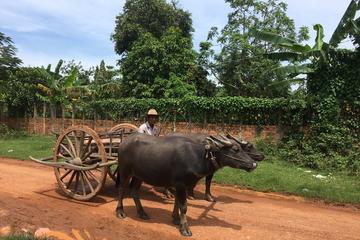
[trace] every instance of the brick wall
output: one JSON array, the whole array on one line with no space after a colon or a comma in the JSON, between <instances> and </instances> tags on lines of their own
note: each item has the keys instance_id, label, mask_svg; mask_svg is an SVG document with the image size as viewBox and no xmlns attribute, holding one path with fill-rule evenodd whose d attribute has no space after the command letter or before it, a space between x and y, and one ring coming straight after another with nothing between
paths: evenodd
<instances>
[{"instance_id":1,"label":"brick wall","mask_svg":"<svg viewBox=\"0 0 360 240\"><path fill-rule=\"evenodd\" d=\"M252 141L257 137L277 142L282 136L282 129L277 126L264 126L260 127L253 125L222 124L208 124L205 126L202 124L189 124L185 122L178 122L175 126L176 132L188 133L193 132L213 134L215 135L219 133L230 133L235 136L241 136L244 140ZM59 118L52 120L48 118L44 119L39 117L37 118L32 118L28 119L22 118L2 118L0 122L4 123L13 128L18 129L22 129L33 134L51 134L52 128L51 123L53 123L53 129L55 132L59 132L63 129L73 125L72 119L66 119L63 121ZM74 125L86 125L99 132L109 131L114 126L120 123L122 123L109 120L89 120L75 119ZM174 131L174 123L159 123L158 125L161 129L161 135ZM130 122L131 123L137 126L141 126L141 122L137 121Z\"/></svg>"}]
</instances>

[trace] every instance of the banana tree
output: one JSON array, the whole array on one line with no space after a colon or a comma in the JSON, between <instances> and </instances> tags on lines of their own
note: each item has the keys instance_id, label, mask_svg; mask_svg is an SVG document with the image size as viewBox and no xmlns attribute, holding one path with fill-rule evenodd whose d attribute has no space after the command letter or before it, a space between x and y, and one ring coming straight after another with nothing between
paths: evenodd
<instances>
[{"instance_id":1,"label":"banana tree","mask_svg":"<svg viewBox=\"0 0 360 240\"><path fill-rule=\"evenodd\" d=\"M78 81L75 80L71 82L64 88L65 92L67 101L71 106L72 112L72 123L74 126L75 122L76 106L81 104L81 101L85 99L89 96L91 95L91 90L90 90L88 85L82 85L82 83Z\"/></svg>"},{"instance_id":2,"label":"banana tree","mask_svg":"<svg viewBox=\"0 0 360 240\"><path fill-rule=\"evenodd\" d=\"M300 76L304 76L315 71L317 67L328 62L328 56L329 52L337 48L340 42L349 36L359 35L360 23L360 18L354 20L356 13L360 8L360 0L352 0L349 5L328 43L323 41L324 35L323 27L319 24L314 25L313 29L317 32L314 46L304 45L299 43L292 39L286 38L280 35L263 31L254 31L253 33L255 37L259 39L280 47L284 50L282 51L265 54L271 59L283 61L289 61L288 65L279 67L273 70L283 73L285 73L290 77L283 82L293 82L300 83L305 81L306 77L297 77Z\"/></svg>"},{"instance_id":3,"label":"banana tree","mask_svg":"<svg viewBox=\"0 0 360 240\"><path fill-rule=\"evenodd\" d=\"M60 105L62 109L62 124L64 128L64 124L65 112L64 108L69 102L69 100L73 99L72 94L72 89L77 85L75 84L78 74L77 68L73 69L68 76L62 76L60 73L60 69L63 63L63 60L59 60L54 72L51 71L51 64L49 64L46 70L47 74L44 80L45 84L38 84L38 88L44 93L37 96L45 102L50 103L51 117L52 118L51 125L52 132L54 129L53 121L56 117L56 106Z\"/></svg>"}]
</instances>

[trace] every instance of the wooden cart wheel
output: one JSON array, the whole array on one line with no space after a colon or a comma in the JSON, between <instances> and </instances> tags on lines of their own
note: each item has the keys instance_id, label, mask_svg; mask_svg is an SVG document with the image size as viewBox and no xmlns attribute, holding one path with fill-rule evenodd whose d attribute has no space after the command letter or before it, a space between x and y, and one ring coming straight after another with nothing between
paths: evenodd
<instances>
[{"instance_id":1,"label":"wooden cart wheel","mask_svg":"<svg viewBox=\"0 0 360 240\"><path fill-rule=\"evenodd\" d=\"M107 155L103 143L95 131L86 126L72 126L65 130L58 138L55 146L53 158L53 162L67 162L74 165L86 167L94 164L107 162ZM56 178L60 188L67 195L78 200L88 200L95 196L101 189L105 182L108 169L108 167L100 167L95 169L83 171L61 168L54 168Z\"/></svg>"},{"instance_id":2,"label":"wooden cart wheel","mask_svg":"<svg viewBox=\"0 0 360 240\"><path fill-rule=\"evenodd\" d=\"M123 123L115 126L110 129L109 133L121 130L123 130L125 136L134 132L136 132L138 131L138 127L132 124L128 123ZM118 166L115 164L109 167L109 169L108 174L114 182L116 182Z\"/></svg>"}]
</instances>

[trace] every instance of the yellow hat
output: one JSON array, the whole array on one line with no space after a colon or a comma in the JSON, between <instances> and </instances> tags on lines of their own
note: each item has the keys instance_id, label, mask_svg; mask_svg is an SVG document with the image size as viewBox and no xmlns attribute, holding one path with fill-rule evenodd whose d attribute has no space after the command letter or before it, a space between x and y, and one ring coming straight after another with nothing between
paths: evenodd
<instances>
[{"instance_id":1,"label":"yellow hat","mask_svg":"<svg viewBox=\"0 0 360 240\"><path fill-rule=\"evenodd\" d=\"M149 115L158 116L158 114L156 110L154 109L150 109L147 114L149 117Z\"/></svg>"}]
</instances>

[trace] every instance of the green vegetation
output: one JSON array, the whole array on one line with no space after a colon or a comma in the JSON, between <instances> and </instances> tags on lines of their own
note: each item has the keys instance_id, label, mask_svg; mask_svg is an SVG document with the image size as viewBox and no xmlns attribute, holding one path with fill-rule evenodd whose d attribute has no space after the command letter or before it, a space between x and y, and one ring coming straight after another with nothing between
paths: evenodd
<instances>
[{"instance_id":1,"label":"green vegetation","mask_svg":"<svg viewBox=\"0 0 360 240\"><path fill-rule=\"evenodd\" d=\"M4 236L0 236L0 240L46 240L51 238L46 238L42 237L40 238L32 236L34 235L28 234L10 234L12 235Z\"/></svg>"},{"instance_id":2,"label":"green vegetation","mask_svg":"<svg viewBox=\"0 0 360 240\"><path fill-rule=\"evenodd\" d=\"M275 161L264 160L254 172L248 173L234 169L226 168L216 173L214 180L215 182L235 185L258 191L265 191L299 195L308 198L315 199L319 199L331 202L360 204L360 177L352 177L345 174L319 171L307 168L300 168L293 164L287 163L283 161L273 160Z\"/></svg>"},{"instance_id":3,"label":"green vegetation","mask_svg":"<svg viewBox=\"0 0 360 240\"><path fill-rule=\"evenodd\" d=\"M201 123L206 122L240 123L245 124L259 125L283 124L289 126L303 126L303 116L306 109L306 103L301 100L296 100L281 98L272 99L237 97L219 97L213 98L199 97L191 96L193 97L179 98L145 99L126 98L128 99L113 99L91 102L84 109L90 112L96 109L97 113L107 116L115 120L127 118L130 119L134 116L143 116L149 108L156 108L160 113L162 117L162 121L172 121L175 113L177 115L177 121L189 121Z\"/></svg>"},{"instance_id":4,"label":"green vegetation","mask_svg":"<svg viewBox=\"0 0 360 240\"><path fill-rule=\"evenodd\" d=\"M32 136L5 138L0 138L0 156L5 157L25 160L29 159L30 155L37 158L42 157L52 156L52 149L54 145L55 138L50 136L40 136L32 135Z\"/></svg>"}]
</instances>

